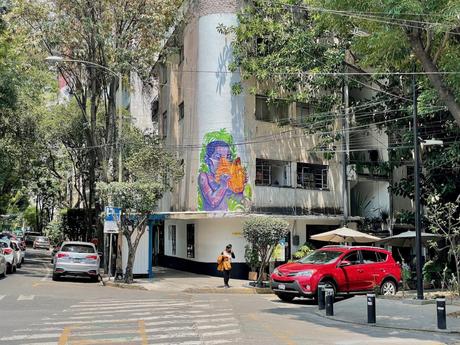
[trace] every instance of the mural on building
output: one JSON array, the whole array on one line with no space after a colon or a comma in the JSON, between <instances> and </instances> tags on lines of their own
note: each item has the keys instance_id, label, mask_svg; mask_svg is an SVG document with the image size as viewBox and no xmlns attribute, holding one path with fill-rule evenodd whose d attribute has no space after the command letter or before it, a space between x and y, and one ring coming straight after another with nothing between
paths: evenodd
<instances>
[{"instance_id":1,"label":"mural on building","mask_svg":"<svg viewBox=\"0 0 460 345\"><path fill-rule=\"evenodd\" d=\"M207 133L203 139L203 146L200 155L200 166L198 180L198 210L203 211L244 211L249 208L252 195L251 187L248 182L248 176L245 168L242 166L240 157L238 157L236 148L234 144L232 135L225 129Z\"/></svg>"}]
</instances>

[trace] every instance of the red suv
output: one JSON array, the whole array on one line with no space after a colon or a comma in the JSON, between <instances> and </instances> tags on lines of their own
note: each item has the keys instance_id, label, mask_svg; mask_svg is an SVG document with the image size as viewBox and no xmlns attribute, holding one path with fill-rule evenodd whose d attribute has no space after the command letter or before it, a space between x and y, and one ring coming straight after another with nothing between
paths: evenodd
<instances>
[{"instance_id":1,"label":"red suv","mask_svg":"<svg viewBox=\"0 0 460 345\"><path fill-rule=\"evenodd\" d=\"M271 275L271 287L277 296L284 301L290 301L297 297L316 297L318 284L322 283L334 289L337 294L343 293L352 294L373 291L375 286L379 286L382 295L395 295L401 278L401 268L394 260L391 253L381 248L361 246L327 246L311 253L301 260L279 266Z\"/></svg>"}]
</instances>

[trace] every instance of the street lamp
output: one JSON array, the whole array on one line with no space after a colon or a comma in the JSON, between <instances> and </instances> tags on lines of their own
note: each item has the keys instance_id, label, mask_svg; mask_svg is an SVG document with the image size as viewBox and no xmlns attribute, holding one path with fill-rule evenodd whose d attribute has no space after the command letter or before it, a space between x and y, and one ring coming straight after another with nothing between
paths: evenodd
<instances>
[{"instance_id":1,"label":"street lamp","mask_svg":"<svg viewBox=\"0 0 460 345\"><path fill-rule=\"evenodd\" d=\"M413 124L414 146L414 173L415 193L414 197L415 209L415 221L416 243L415 245L416 249L416 277L417 299L422 300L424 299L423 290L422 263L421 215L420 194L420 155L419 157L420 145L422 147L428 146L443 145L443 141L431 139L432 140L420 140L418 134L417 109L417 99L416 78L414 73L412 77L413 105Z\"/></svg>"},{"instance_id":2,"label":"street lamp","mask_svg":"<svg viewBox=\"0 0 460 345\"><path fill-rule=\"evenodd\" d=\"M122 159L121 138L122 134L122 79L121 73L117 73L105 66L92 62L78 59L74 59L64 58L61 56L53 56L45 57L45 61L54 63L67 62L74 62L103 69L110 73L118 79L118 85L116 105L119 120L118 127L118 137L119 153L119 157L118 178L118 182L122 182L122 172L123 168Z\"/></svg>"}]
</instances>

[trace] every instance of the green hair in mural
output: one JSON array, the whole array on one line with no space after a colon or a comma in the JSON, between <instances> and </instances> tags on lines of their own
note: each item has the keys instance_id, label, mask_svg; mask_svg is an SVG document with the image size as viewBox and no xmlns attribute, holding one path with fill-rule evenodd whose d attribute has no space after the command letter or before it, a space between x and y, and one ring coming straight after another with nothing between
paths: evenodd
<instances>
[{"instance_id":1,"label":"green hair in mural","mask_svg":"<svg viewBox=\"0 0 460 345\"><path fill-rule=\"evenodd\" d=\"M238 157L236 146L234 144L232 135L225 129L220 129L222 130L206 133L203 139L203 143L200 155L200 166L198 180L198 210L203 211L243 211L248 208L252 197L252 191L248 181L246 169L242 166L240 157Z\"/></svg>"}]
</instances>

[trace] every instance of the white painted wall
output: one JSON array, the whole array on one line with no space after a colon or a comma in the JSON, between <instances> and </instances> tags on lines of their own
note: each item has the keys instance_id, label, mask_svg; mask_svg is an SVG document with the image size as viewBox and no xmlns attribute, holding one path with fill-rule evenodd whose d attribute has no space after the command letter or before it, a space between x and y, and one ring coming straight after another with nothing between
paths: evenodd
<instances>
[{"instance_id":1,"label":"white painted wall","mask_svg":"<svg viewBox=\"0 0 460 345\"><path fill-rule=\"evenodd\" d=\"M133 268L133 274L148 274L149 252L149 229L147 225L146 230L141 239L138 245ZM123 235L122 258L122 262L124 273L127 264L128 248L127 242L125 237ZM132 237L133 242L135 238L135 232Z\"/></svg>"}]
</instances>

